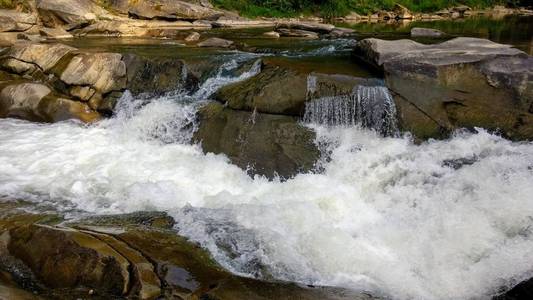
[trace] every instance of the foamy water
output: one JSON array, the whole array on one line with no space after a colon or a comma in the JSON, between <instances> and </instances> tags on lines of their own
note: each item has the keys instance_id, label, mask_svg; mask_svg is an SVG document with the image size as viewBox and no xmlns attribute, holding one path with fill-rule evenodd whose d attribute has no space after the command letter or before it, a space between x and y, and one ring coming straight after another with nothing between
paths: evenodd
<instances>
[{"instance_id":1,"label":"foamy water","mask_svg":"<svg viewBox=\"0 0 533 300\"><path fill-rule=\"evenodd\" d=\"M116 213L150 210L166 211L176 218L179 233L201 243L222 265L236 273L297 281L309 284L338 286L365 291L398 299L487 299L504 286L509 286L533 275L530 271L533 258L533 144L511 142L481 130L477 133L458 133L453 139L414 145L408 137L384 138L369 130L356 127L331 128L316 126L317 142L329 156L321 162L323 173L300 174L290 181L270 181L261 177L251 178L222 155L203 154L200 147L188 143L194 126L194 114L199 104L176 94L149 101L132 99L128 94L123 98L118 116L91 126L70 122L39 124L9 119L0 120L0 195L54 205L60 210L94 213Z\"/></svg>"}]
</instances>

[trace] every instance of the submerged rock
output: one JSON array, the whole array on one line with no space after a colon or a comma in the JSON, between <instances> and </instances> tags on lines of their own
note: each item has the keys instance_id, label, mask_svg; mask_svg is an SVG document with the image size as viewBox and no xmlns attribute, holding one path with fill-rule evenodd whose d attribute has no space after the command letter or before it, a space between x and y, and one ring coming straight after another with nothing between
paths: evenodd
<instances>
[{"instance_id":1,"label":"submerged rock","mask_svg":"<svg viewBox=\"0 0 533 300\"><path fill-rule=\"evenodd\" d=\"M116 0L111 3L111 8L122 13L138 17L144 19L184 20L194 20L212 18L223 15L222 13L205 4L197 3L192 3L192 1L166 0L150 0L138 1Z\"/></svg>"},{"instance_id":2,"label":"submerged rock","mask_svg":"<svg viewBox=\"0 0 533 300\"><path fill-rule=\"evenodd\" d=\"M254 111L271 114L277 114L297 116L303 116L306 101L316 98L332 96L349 95L359 85L372 85L377 84L371 80L356 77L341 75L332 75L316 73L303 73L293 69L266 63L259 74L246 80L223 87L215 94L215 98L219 101L226 104L229 108L237 110Z\"/></svg>"},{"instance_id":3,"label":"submerged rock","mask_svg":"<svg viewBox=\"0 0 533 300\"><path fill-rule=\"evenodd\" d=\"M155 93L159 94L174 91L181 88L189 90L193 89L197 84L197 78L189 72L187 66L183 60L164 58L148 58L136 55L126 54L123 58L127 71L127 83L126 87L134 94L147 93Z\"/></svg>"},{"instance_id":4,"label":"submerged rock","mask_svg":"<svg viewBox=\"0 0 533 300\"><path fill-rule=\"evenodd\" d=\"M408 40L388 41L376 39L365 39L356 46L355 55L384 72L387 85L393 94L399 111L399 116L402 127L421 139L447 136L452 130L463 127L468 128L481 127L495 131L499 131L507 137L516 140L533 138L533 58L521 51L508 46L482 39L470 38L457 38L440 44L424 45Z\"/></svg>"},{"instance_id":5,"label":"submerged rock","mask_svg":"<svg viewBox=\"0 0 533 300\"><path fill-rule=\"evenodd\" d=\"M414 37L441 37L446 35L447 34L437 29L425 28L420 28L416 27L411 29L411 36Z\"/></svg>"},{"instance_id":6,"label":"submerged rock","mask_svg":"<svg viewBox=\"0 0 533 300\"><path fill-rule=\"evenodd\" d=\"M233 46L234 42L232 41L220 38L213 37L205 40L197 44L198 47L206 47L225 48L229 48Z\"/></svg>"},{"instance_id":7,"label":"submerged rock","mask_svg":"<svg viewBox=\"0 0 533 300\"><path fill-rule=\"evenodd\" d=\"M189 34L184 40L187 42L194 42L199 40L201 36L198 32L193 32Z\"/></svg>"},{"instance_id":8,"label":"submerged rock","mask_svg":"<svg viewBox=\"0 0 533 300\"><path fill-rule=\"evenodd\" d=\"M126 84L126 68L122 59L122 55L117 53L83 53L73 57L61 74L60 79L68 85L81 86L90 86L102 94L108 93L114 90L121 90L125 88Z\"/></svg>"},{"instance_id":9,"label":"submerged rock","mask_svg":"<svg viewBox=\"0 0 533 300\"><path fill-rule=\"evenodd\" d=\"M251 168L250 173L262 175L272 178L277 174L283 178L289 178L299 173L311 170L319 156L319 152L313 142L315 135L313 131L298 123L298 118L287 116L241 111L225 108L219 103L213 102L200 109L199 115L200 121L199 128L193 137L195 141L200 142L205 152L220 153L226 154L233 163L244 169Z\"/></svg>"}]
</instances>

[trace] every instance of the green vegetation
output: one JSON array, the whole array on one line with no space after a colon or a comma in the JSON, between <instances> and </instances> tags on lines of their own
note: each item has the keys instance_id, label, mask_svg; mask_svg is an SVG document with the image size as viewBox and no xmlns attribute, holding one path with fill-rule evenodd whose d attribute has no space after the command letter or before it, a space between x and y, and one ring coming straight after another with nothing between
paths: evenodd
<instances>
[{"instance_id":1,"label":"green vegetation","mask_svg":"<svg viewBox=\"0 0 533 300\"><path fill-rule=\"evenodd\" d=\"M381 10L391 10L396 2L401 4L415 12L425 12L434 11L453 6L462 5L467 5L474 8L482 8L497 5L515 6L520 5L525 5L529 0L211 0L217 7L240 12L242 15L250 17L266 16L271 17L288 17L292 16L316 14L326 17L341 16L345 15L352 11L362 14L366 14Z\"/></svg>"},{"instance_id":2,"label":"green vegetation","mask_svg":"<svg viewBox=\"0 0 533 300\"><path fill-rule=\"evenodd\" d=\"M14 8L24 11L29 11L30 9L30 5L27 0L0 0L0 8L3 9L16 9Z\"/></svg>"},{"instance_id":3,"label":"green vegetation","mask_svg":"<svg viewBox=\"0 0 533 300\"><path fill-rule=\"evenodd\" d=\"M0 0L0 8L4 8L9 9L15 8L15 3L11 0Z\"/></svg>"}]
</instances>

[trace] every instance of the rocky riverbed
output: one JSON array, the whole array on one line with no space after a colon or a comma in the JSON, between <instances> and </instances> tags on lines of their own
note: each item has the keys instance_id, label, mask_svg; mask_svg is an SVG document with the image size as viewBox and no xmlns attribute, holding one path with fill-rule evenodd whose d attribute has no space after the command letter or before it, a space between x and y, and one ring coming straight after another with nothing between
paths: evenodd
<instances>
[{"instance_id":1,"label":"rocky riverbed","mask_svg":"<svg viewBox=\"0 0 533 300\"><path fill-rule=\"evenodd\" d=\"M357 38L362 33L311 20L246 20L228 12L216 10L206 1L113 1L110 7L94 1L41 1L16 11L1 10L3 46L0 57L0 295L7 299L454 299L482 298L525 299L531 294L531 201L533 118L533 58L520 49L481 38L457 37L423 27L411 32L413 38L422 34L429 43L404 39ZM393 12L381 12L379 19L422 19L399 7ZM465 7L449 9L450 16L468 17L474 13ZM254 26L263 29L205 29Z\"/></svg>"}]
</instances>

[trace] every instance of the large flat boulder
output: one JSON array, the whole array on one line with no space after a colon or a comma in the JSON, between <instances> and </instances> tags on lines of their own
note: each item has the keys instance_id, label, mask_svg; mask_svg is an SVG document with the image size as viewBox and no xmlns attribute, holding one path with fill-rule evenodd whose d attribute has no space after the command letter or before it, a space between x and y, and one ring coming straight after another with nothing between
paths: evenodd
<instances>
[{"instance_id":1,"label":"large flat boulder","mask_svg":"<svg viewBox=\"0 0 533 300\"><path fill-rule=\"evenodd\" d=\"M277 24L276 28L294 29L308 31L325 34L329 33L335 29L335 25L313 22L281 22Z\"/></svg>"},{"instance_id":2,"label":"large flat boulder","mask_svg":"<svg viewBox=\"0 0 533 300\"><path fill-rule=\"evenodd\" d=\"M0 85L0 117L10 117L41 122L55 122L70 119L78 119L85 122L90 122L100 119L100 114L90 108L87 104L69 99L63 98L53 94L51 89L45 85L39 83L21 82L15 81Z\"/></svg>"},{"instance_id":3,"label":"large flat boulder","mask_svg":"<svg viewBox=\"0 0 533 300\"><path fill-rule=\"evenodd\" d=\"M399 117L402 127L422 139L437 137L445 137L452 131L458 128L469 128L480 127L500 132L506 137L517 140L524 139L533 139L533 59L525 53L508 45L498 44L484 39L468 38L457 38L440 44L426 45L409 40L388 41L376 39L365 39L357 44L354 55L384 72L387 85L393 94L399 113Z\"/></svg>"},{"instance_id":4,"label":"large flat boulder","mask_svg":"<svg viewBox=\"0 0 533 300\"><path fill-rule=\"evenodd\" d=\"M134 94L147 93L159 94L173 91L181 89L190 90L197 86L198 79L189 71L185 61L171 58L148 58L130 54L126 54L123 58L127 71L127 89Z\"/></svg>"},{"instance_id":5,"label":"large flat boulder","mask_svg":"<svg viewBox=\"0 0 533 300\"><path fill-rule=\"evenodd\" d=\"M138 37L174 37L181 31L193 29L207 29L211 28L211 24L185 21L146 20L130 19L121 19L119 20L101 20L80 29L73 30L72 32L78 36L99 36Z\"/></svg>"},{"instance_id":6,"label":"large flat boulder","mask_svg":"<svg viewBox=\"0 0 533 300\"><path fill-rule=\"evenodd\" d=\"M82 52L75 48L61 44L36 44L28 42L15 44L0 57L0 68L7 77L1 87L5 90L3 100L4 112L1 117L15 117L35 121L55 122L71 118L76 118L86 122L90 122L99 119L99 113L110 114L117 99L126 87L127 78L126 67L121 54L115 53L94 53ZM45 96L38 93L37 110L26 101L21 105L17 104L19 95L25 95L34 94L29 87L37 87L41 90L49 89Z\"/></svg>"},{"instance_id":7,"label":"large flat boulder","mask_svg":"<svg viewBox=\"0 0 533 300\"><path fill-rule=\"evenodd\" d=\"M258 174L273 178L276 174L283 178L289 178L299 173L311 170L319 156L319 152L314 143L314 132L298 123L298 118L289 116L256 113L225 108L219 103L213 102L200 109L199 115L200 121L199 129L195 132L194 140L201 143L204 151L218 154L223 153L227 155L233 163L244 169L249 169L251 174Z\"/></svg>"},{"instance_id":8,"label":"large flat boulder","mask_svg":"<svg viewBox=\"0 0 533 300\"><path fill-rule=\"evenodd\" d=\"M356 86L363 85L376 85L372 80L344 75L335 75L316 73L308 73L270 63L266 63L259 74L246 80L222 87L215 95L216 99L234 110L256 111L262 113L298 116L303 116L305 109L306 102L313 99L324 97L331 97L351 94Z\"/></svg>"},{"instance_id":9,"label":"large flat boulder","mask_svg":"<svg viewBox=\"0 0 533 300\"><path fill-rule=\"evenodd\" d=\"M38 23L38 18L36 14L21 12L14 10L0 9L0 32L21 32L26 31L30 29Z\"/></svg>"},{"instance_id":10,"label":"large flat boulder","mask_svg":"<svg viewBox=\"0 0 533 300\"><path fill-rule=\"evenodd\" d=\"M36 0L36 6L42 21L47 27L65 26L67 30L78 28L94 22L98 17L108 15L107 11L90 0Z\"/></svg>"},{"instance_id":11,"label":"large flat boulder","mask_svg":"<svg viewBox=\"0 0 533 300\"><path fill-rule=\"evenodd\" d=\"M103 95L114 90L123 90L126 86L126 67L122 59L122 55L117 53L83 53L73 57L67 66L61 74L60 79L67 84L72 85L86 86L88 85L94 88Z\"/></svg>"},{"instance_id":12,"label":"large flat boulder","mask_svg":"<svg viewBox=\"0 0 533 300\"><path fill-rule=\"evenodd\" d=\"M213 18L223 15L222 13L210 7L201 4L188 1L172 0L147 0L141 1L113 0L111 6L112 8L122 13L128 14L143 19L183 20L195 20Z\"/></svg>"},{"instance_id":13,"label":"large flat boulder","mask_svg":"<svg viewBox=\"0 0 533 300\"><path fill-rule=\"evenodd\" d=\"M369 295L340 288L306 286L280 281L268 281L238 276L227 271L214 261L209 253L197 244L177 234L170 226L158 227L159 220L173 220L168 214L155 212L140 212L124 215L100 216L66 221L59 215L28 213L26 209L32 209L31 204L12 201L0 202L0 298L17 299L138 299L146 300L163 299L211 299L228 300L239 299L258 300L273 299L288 300L292 299L311 300L319 299L330 300L370 300L375 298Z\"/></svg>"}]
</instances>

